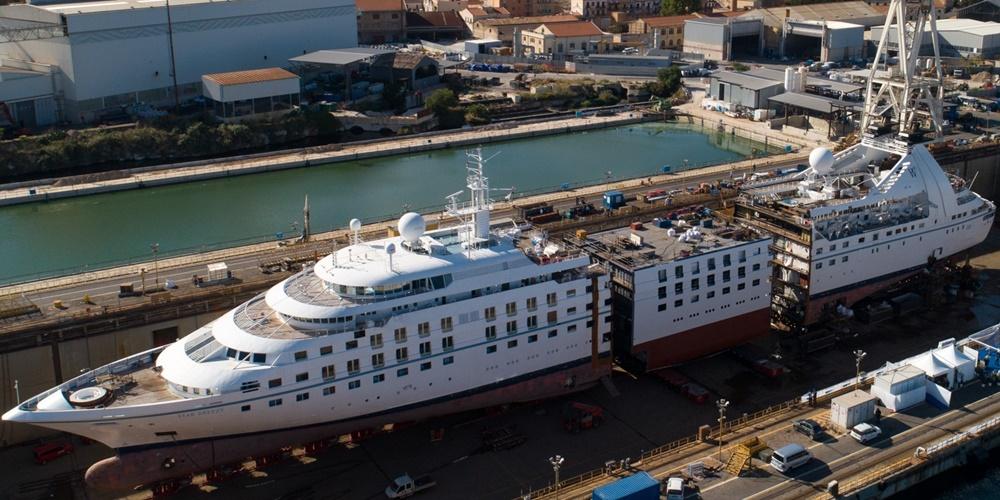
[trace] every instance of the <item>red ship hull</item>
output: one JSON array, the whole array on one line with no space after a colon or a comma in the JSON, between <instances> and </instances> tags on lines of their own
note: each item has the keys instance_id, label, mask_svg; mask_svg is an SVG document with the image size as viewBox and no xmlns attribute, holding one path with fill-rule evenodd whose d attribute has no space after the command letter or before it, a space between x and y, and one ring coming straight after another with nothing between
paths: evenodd
<instances>
[{"instance_id":1,"label":"red ship hull","mask_svg":"<svg viewBox=\"0 0 1000 500\"><path fill-rule=\"evenodd\" d=\"M770 330L770 308L765 308L755 311L688 330L634 346L632 352L637 357L646 361L646 371L678 364L713 354L750 341L768 334Z\"/></svg>"}]
</instances>

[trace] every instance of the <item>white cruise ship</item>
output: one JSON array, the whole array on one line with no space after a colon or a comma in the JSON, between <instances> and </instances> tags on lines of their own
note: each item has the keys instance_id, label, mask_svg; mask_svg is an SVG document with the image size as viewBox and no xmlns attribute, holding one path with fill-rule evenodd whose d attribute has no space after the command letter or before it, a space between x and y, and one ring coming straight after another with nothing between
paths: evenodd
<instances>
[{"instance_id":1,"label":"white cruise ship","mask_svg":"<svg viewBox=\"0 0 1000 500\"><path fill-rule=\"evenodd\" d=\"M409 212L398 221L399 236L368 242L358 239L359 222L352 220L352 243L171 345L150 350L91 371L32 398L3 415L4 420L43 426L91 438L117 450L116 456L93 465L87 474L88 484L107 488L128 487L183 475L294 445L382 425L513 402L533 400L585 389L610 372L610 293L607 276L591 265L587 255L544 241L524 239L515 226L491 226L489 189L480 153L471 153L467 169L471 201L460 205L453 194L448 212L461 220L455 227L427 231L422 216Z\"/></svg>"}]
</instances>

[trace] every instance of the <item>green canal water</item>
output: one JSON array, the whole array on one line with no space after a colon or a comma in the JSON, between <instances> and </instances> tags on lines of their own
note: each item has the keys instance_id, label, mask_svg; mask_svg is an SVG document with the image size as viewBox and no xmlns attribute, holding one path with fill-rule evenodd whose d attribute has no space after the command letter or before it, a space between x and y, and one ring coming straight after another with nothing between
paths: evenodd
<instances>
[{"instance_id":1,"label":"green canal water","mask_svg":"<svg viewBox=\"0 0 1000 500\"><path fill-rule=\"evenodd\" d=\"M151 259L150 243L159 243L160 257L272 240L280 233L293 234L293 222L301 226L303 200L309 194L313 232L345 227L351 217L369 221L397 216L406 209L420 210L440 207L445 196L464 187L464 151L441 150L419 154L396 156L90 196L0 208L0 283L10 283L95 269ZM736 161L763 149L760 143L687 125L648 123L584 132L489 144L485 149L486 155L499 154L489 162L487 170L493 188L514 187L517 195L600 182L609 175L615 180L659 173L664 164L676 171L700 166Z\"/></svg>"}]
</instances>

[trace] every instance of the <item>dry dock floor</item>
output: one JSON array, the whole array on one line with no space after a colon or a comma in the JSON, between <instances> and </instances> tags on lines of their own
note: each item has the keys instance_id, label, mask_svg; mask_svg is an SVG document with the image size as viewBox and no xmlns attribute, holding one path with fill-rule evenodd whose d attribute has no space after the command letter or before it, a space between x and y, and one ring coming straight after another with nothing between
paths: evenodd
<instances>
[{"instance_id":1,"label":"dry dock floor","mask_svg":"<svg viewBox=\"0 0 1000 500\"><path fill-rule=\"evenodd\" d=\"M863 366L870 368L927 350L940 339L963 336L1000 321L1000 230L993 230L986 242L973 253L972 264L979 269L982 288L973 300L959 302L941 310L926 310L898 321L886 322L857 338L811 356L794 359L789 353L782 361L793 371L777 381L756 375L727 353L685 365L680 370L709 389L713 395L705 405L695 404L648 375L636 379L618 372L613 381L621 395L613 398L602 385L568 398L514 407L497 414L465 414L424 422L396 432L375 436L352 448L336 446L304 459L287 459L254 474L240 474L215 485L211 493L192 487L180 491L176 498L251 499L380 499L389 479L403 473L433 475L439 484L421 498L467 499L509 499L552 482L552 471L547 458L558 453L566 459L560 475L565 479L600 467L607 461L639 456L643 451L696 433L698 425L713 424L718 416L713 401L720 396L732 401L728 416L739 416L854 376L852 349L860 347L869 352ZM803 436L790 432L786 422L759 431L771 446L799 440L811 447L817 458L790 480L765 467L754 477L735 479L724 476L700 483L704 498L779 498L817 494L811 483L822 484L869 463L881 444L863 448L848 437L835 435L822 442L808 443ZM0 498L109 498L89 491L86 496L78 482L87 466L111 452L98 444L78 445L76 453L45 465L33 464L30 445L0 450L0 461L6 465L0 473ZM911 453L916 444L967 426L969 421L997 410L997 396L941 418L926 404L905 413L883 417L883 427L894 442L906 440L905 452ZM561 407L568 399L604 406L607 417L602 427L571 434L561 428ZM512 425L527 438L521 446L498 452L481 450L480 430ZM990 389L976 385L955 393L965 404L979 399ZM762 339L757 348L773 353L774 339ZM444 428L442 440L431 442L431 430ZM823 410L813 410L822 421Z\"/></svg>"}]
</instances>

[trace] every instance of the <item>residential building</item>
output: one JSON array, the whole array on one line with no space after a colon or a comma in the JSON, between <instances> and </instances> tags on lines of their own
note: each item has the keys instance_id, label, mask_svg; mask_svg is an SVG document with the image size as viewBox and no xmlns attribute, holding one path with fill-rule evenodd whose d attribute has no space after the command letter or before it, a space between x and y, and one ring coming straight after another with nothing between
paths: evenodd
<instances>
[{"instance_id":1,"label":"residential building","mask_svg":"<svg viewBox=\"0 0 1000 500\"><path fill-rule=\"evenodd\" d=\"M168 27L166 3L140 0L85 3L49 0L45 2L0 6L0 17L33 21L52 27L55 35L51 38L0 44L0 54L53 67L54 92L62 120L77 122L92 121L138 103L155 106L172 105L177 97L183 101L202 96L202 74L255 69L287 64L289 58L314 50L357 46L357 21L353 0L235 0L223 2L204 0L177 0L170 3L171 22Z\"/></svg>"},{"instance_id":2,"label":"residential building","mask_svg":"<svg viewBox=\"0 0 1000 500\"><path fill-rule=\"evenodd\" d=\"M474 30L474 24L478 21L489 19L508 18L512 17L509 11L504 8L496 8L479 5L471 5L459 12L459 15L468 28L470 32Z\"/></svg>"},{"instance_id":3,"label":"residential building","mask_svg":"<svg viewBox=\"0 0 1000 500\"><path fill-rule=\"evenodd\" d=\"M537 54L544 54L557 59L563 59L568 56L585 54L606 52L609 46L610 36L604 33L591 21L569 22L544 24L534 29L521 32L521 44L526 55Z\"/></svg>"},{"instance_id":4,"label":"residential building","mask_svg":"<svg viewBox=\"0 0 1000 500\"><path fill-rule=\"evenodd\" d=\"M695 15L683 15L679 16L669 16L643 17L629 23L629 34L645 35L648 46L663 49L669 49L682 50L684 41L684 21L699 18Z\"/></svg>"},{"instance_id":5,"label":"residential building","mask_svg":"<svg viewBox=\"0 0 1000 500\"><path fill-rule=\"evenodd\" d=\"M509 45L513 43L513 34L518 30L522 32L535 29L543 24L550 24L579 21L578 17L570 15L553 15L551 16L516 17L501 19L487 19L475 22L473 28L473 37L479 39L492 39L499 40Z\"/></svg>"},{"instance_id":6,"label":"residential building","mask_svg":"<svg viewBox=\"0 0 1000 500\"><path fill-rule=\"evenodd\" d=\"M472 5L481 5L481 0L423 0L423 10L426 12L459 12Z\"/></svg>"},{"instance_id":7,"label":"residential building","mask_svg":"<svg viewBox=\"0 0 1000 500\"><path fill-rule=\"evenodd\" d=\"M612 12L622 12L632 16L654 15L660 11L660 2L653 0L570 0L570 12L587 19L610 16Z\"/></svg>"},{"instance_id":8,"label":"residential building","mask_svg":"<svg viewBox=\"0 0 1000 500\"><path fill-rule=\"evenodd\" d=\"M510 13L511 16L516 17L526 17L534 15L532 12L531 5L532 0L483 0L483 6L498 9L503 9Z\"/></svg>"},{"instance_id":9,"label":"residential building","mask_svg":"<svg viewBox=\"0 0 1000 500\"><path fill-rule=\"evenodd\" d=\"M357 18L358 42L364 44L379 44L389 42L398 42L406 39L406 7L402 0L356 0Z\"/></svg>"}]
</instances>

